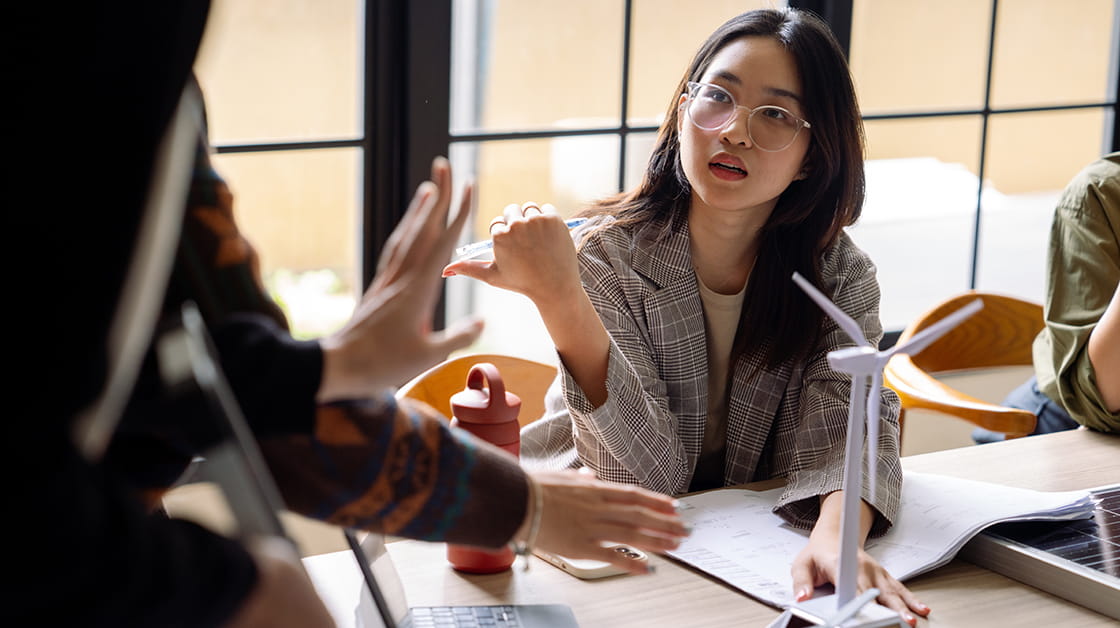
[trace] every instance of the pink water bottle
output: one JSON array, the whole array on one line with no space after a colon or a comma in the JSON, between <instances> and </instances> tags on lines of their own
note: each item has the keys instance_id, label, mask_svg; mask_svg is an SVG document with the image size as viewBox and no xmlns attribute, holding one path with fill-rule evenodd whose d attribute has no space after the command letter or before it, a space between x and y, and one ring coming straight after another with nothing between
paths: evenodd
<instances>
[{"instance_id":1,"label":"pink water bottle","mask_svg":"<svg viewBox=\"0 0 1120 628\"><path fill-rule=\"evenodd\" d=\"M522 401L514 394L506 391L502 378L495 365L488 363L478 363L473 366L468 374L466 388L450 398L453 415L450 426L466 430L475 436L518 456L520 447L520 427L517 419ZM456 570L472 573L495 573L509 568L514 560L513 551L508 547L493 551L449 544L447 550L448 560Z\"/></svg>"}]
</instances>

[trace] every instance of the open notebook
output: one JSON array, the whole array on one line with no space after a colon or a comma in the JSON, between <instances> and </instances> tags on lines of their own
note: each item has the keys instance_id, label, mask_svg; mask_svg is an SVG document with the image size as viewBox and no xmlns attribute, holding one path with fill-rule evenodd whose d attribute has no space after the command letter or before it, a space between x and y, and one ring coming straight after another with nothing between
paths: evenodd
<instances>
[{"instance_id":1,"label":"open notebook","mask_svg":"<svg viewBox=\"0 0 1120 628\"><path fill-rule=\"evenodd\" d=\"M351 550L304 558L303 563L316 588L339 628L420 628L428 626L486 626L492 628L512 628L518 626L529 628L574 628L578 625L570 608L563 605L524 605L409 607L405 598L404 589L391 557L385 548L383 535L370 533L360 543L354 534L347 529L346 534Z\"/></svg>"},{"instance_id":2,"label":"open notebook","mask_svg":"<svg viewBox=\"0 0 1120 628\"><path fill-rule=\"evenodd\" d=\"M869 540L865 549L901 582L949 562L963 545L984 528L999 522L1029 520L1081 520L1092 516L1093 506L1089 491L1043 492L933 474L906 472L899 515L892 528L884 536ZM783 608L793 603L793 588L788 562L806 545L808 532L791 528L772 510L784 488L758 492L740 489L720 489L681 498L683 518L693 527L693 535L668 555L708 573L769 605Z\"/></svg>"}]
</instances>

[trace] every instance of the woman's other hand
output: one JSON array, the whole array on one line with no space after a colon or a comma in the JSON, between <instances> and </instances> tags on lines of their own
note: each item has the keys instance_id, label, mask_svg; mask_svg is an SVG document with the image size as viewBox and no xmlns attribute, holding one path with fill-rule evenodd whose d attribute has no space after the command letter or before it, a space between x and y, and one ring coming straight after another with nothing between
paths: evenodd
<instances>
[{"instance_id":1,"label":"woman's other hand","mask_svg":"<svg viewBox=\"0 0 1120 628\"><path fill-rule=\"evenodd\" d=\"M843 491L836 491L824 497L821 503L821 513L805 548L797 555L791 566L791 571L796 601L808 600L816 587L828 583L836 584L839 576L840 524L843 496ZM873 558L862 549L862 541L870 529L874 515L870 506L861 501L861 546L858 552L857 583L857 594L872 588L879 589L878 603L895 611L911 626L916 625L915 614L925 617L931 610Z\"/></svg>"}]
</instances>

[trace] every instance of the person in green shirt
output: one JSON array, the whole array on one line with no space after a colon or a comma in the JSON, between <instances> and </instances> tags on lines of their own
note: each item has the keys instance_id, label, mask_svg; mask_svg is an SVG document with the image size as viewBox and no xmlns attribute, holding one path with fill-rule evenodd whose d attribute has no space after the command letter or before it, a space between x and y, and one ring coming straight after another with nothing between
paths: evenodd
<instances>
[{"instance_id":1,"label":"person in green shirt","mask_svg":"<svg viewBox=\"0 0 1120 628\"><path fill-rule=\"evenodd\" d=\"M1030 410L1039 418L1034 434L1074 429L1080 425L1103 432L1120 433L1120 259L1120 152L1111 153L1084 167L1064 189L1054 213L1051 230L1044 315L1045 326L1033 342L1034 375L1009 395L1002 405ZM977 429L972 438L979 443L1003 440L1004 434Z\"/></svg>"}]
</instances>

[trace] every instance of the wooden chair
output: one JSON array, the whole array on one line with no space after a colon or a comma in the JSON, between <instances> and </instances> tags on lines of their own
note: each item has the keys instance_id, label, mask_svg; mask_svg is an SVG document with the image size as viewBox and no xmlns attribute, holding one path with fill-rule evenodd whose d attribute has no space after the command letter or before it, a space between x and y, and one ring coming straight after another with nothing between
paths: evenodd
<instances>
[{"instance_id":1,"label":"wooden chair","mask_svg":"<svg viewBox=\"0 0 1120 628\"><path fill-rule=\"evenodd\" d=\"M472 366L481 362L488 362L495 365L501 374L506 390L515 394L521 399L522 404L518 419L522 427L543 415L545 394L556 376L558 370L555 366L518 357L496 354L474 354L453 358L443 362L418 375L399 389L395 395L399 398L411 398L427 403L447 417L451 417L450 397L465 388L467 375Z\"/></svg>"},{"instance_id":2,"label":"wooden chair","mask_svg":"<svg viewBox=\"0 0 1120 628\"><path fill-rule=\"evenodd\" d=\"M945 301L919 317L904 330L899 339L900 343L976 298L983 300L984 308L914 356L896 355L884 369L884 383L898 393L902 403L900 426L908 409L921 408L956 416L988 430L1006 433L1009 439L1029 435L1035 428L1037 417L1029 411L991 404L962 393L930 376L935 373L1010 366L1032 366L1032 342L1044 325L1042 305L1011 297L975 291L970 291Z\"/></svg>"}]
</instances>

